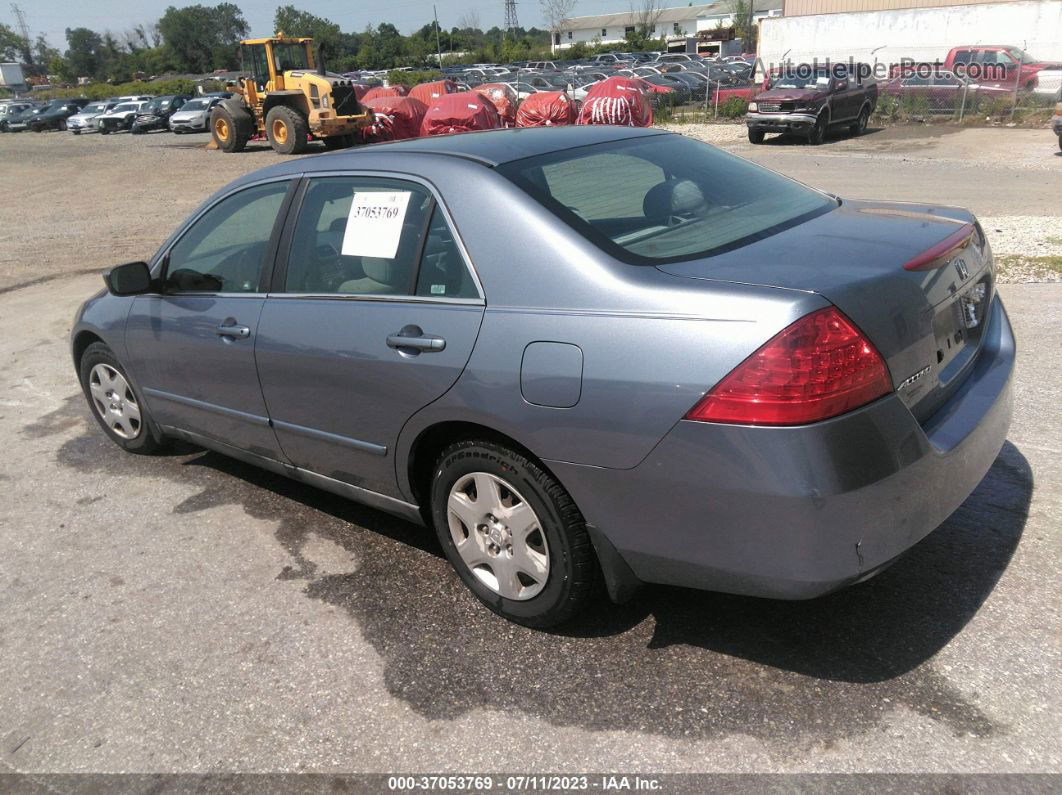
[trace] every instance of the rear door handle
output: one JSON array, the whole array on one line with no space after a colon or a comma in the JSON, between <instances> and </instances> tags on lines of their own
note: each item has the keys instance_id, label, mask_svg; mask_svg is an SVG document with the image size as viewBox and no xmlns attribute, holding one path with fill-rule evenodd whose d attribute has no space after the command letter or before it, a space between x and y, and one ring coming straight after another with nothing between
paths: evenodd
<instances>
[{"instance_id":1,"label":"rear door handle","mask_svg":"<svg viewBox=\"0 0 1062 795\"><path fill-rule=\"evenodd\" d=\"M215 331L217 335L224 338L241 339L246 339L250 337L251 333L250 328L246 326L236 325L219 325Z\"/></svg>"},{"instance_id":2,"label":"rear door handle","mask_svg":"<svg viewBox=\"0 0 1062 795\"><path fill-rule=\"evenodd\" d=\"M435 352L444 351L447 342L442 337L424 334L418 326L406 326L398 332L387 337L386 342L388 347L400 351Z\"/></svg>"}]
</instances>

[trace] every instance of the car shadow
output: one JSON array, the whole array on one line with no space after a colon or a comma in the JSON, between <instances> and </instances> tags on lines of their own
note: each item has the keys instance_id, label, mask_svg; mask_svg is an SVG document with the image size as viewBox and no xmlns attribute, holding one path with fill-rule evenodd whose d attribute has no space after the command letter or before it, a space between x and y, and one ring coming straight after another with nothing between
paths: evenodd
<instances>
[{"instance_id":1,"label":"car shadow","mask_svg":"<svg viewBox=\"0 0 1062 795\"><path fill-rule=\"evenodd\" d=\"M521 713L559 725L644 732L676 737L704 737L736 732L780 741L830 743L880 726L891 709L905 708L945 725L953 733L985 737L1002 729L977 706L977 697L954 686L932 660L978 611L1008 565L1026 524L1034 475L1020 450L1008 442L978 488L942 526L886 571L865 583L810 602L783 602L647 585L631 602L618 607L601 598L577 621L548 633L513 625L484 609L451 572L432 531L211 452L149 458L125 455L93 426L59 446L58 462L94 476L157 475L199 490L173 507L175 526L207 508L238 503L249 516L266 521L291 560L275 575L279 581L302 581L304 596L342 609L381 657L387 691L430 719L453 719L479 708ZM313 559L320 540L331 541L357 561L354 571L330 572ZM55 417L57 433L70 429L62 417ZM34 434L46 433L47 422L37 421Z\"/></svg>"},{"instance_id":2,"label":"car shadow","mask_svg":"<svg viewBox=\"0 0 1062 795\"><path fill-rule=\"evenodd\" d=\"M785 133L768 137L764 141L762 145L783 147L790 146L803 146L812 149L816 149L845 141L856 140L883 132L887 128L881 127L867 127L862 135L854 136L841 128L828 130L824 143L817 147L810 144L805 136L793 133Z\"/></svg>"}]
</instances>

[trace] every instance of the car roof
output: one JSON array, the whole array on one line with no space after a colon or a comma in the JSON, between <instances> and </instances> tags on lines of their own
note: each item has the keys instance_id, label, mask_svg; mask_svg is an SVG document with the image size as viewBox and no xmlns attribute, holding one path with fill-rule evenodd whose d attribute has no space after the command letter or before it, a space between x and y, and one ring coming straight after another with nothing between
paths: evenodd
<instances>
[{"instance_id":1,"label":"car roof","mask_svg":"<svg viewBox=\"0 0 1062 795\"><path fill-rule=\"evenodd\" d=\"M491 166L571 148L637 137L670 134L663 130L602 125L514 128L417 138L371 145L334 153L329 157L355 160L363 153L412 153L444 155L476 160Z\"/></svg>"}]
</instances>

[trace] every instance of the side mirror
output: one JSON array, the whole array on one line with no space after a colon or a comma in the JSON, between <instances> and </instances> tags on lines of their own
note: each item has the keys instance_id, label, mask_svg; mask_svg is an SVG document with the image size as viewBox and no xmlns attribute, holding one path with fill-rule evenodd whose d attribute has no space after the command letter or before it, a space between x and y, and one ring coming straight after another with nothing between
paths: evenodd
<instances>
[{"instance_id":1,"label":"side mirror","mask_svg":"<svg viewBox=\"0 0 1062 795\"><path fill-rule=\"evenodd\" d=\"M152 283L149 267L145 262L139 261L114 266L109 272L104 275L104 280L110 293L117 296L126 296L142 294L150 291Z\"/></svg>"},{"instance_id":2,"label":"side mirror","mask_svg":"<svg viewBox=\"0 0 1062 795\"><path fill-rule=\"evenodd\" d=\"M848 89L848 81L841 80L837 82L834 89L837 93Z\"/></svg>"}]
</instances>

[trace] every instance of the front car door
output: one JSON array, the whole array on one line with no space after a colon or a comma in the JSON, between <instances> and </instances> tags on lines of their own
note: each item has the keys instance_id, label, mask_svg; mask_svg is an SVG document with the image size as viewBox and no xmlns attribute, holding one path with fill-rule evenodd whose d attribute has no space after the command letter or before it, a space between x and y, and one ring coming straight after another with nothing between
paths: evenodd
<instances>
[{"instance_id":1,"label":"front car door","mask_svg":"<svg viewBox=\"0 0 1062 795\"><path fill-rule=\"evenodd\" d=\"M270 458L280 459L279 447L270 425L257 374L254 347L274 250L279 236L293 180L286 178L239 189L213 204L197 217L165 251L158 266L161 292L135 298L126 325L126 344L131 364L156 420L161 424L215 440Z\"/></svg>"},{"instance_id":2,"label":"front car door","mask_svg":"<svg viewBox=\"0 0 1062 795\"><path fill-rule=\"evenodd\" d=\"M307 178L297 199L259 326L256 354L263 392L283 452L294 465L372 491L399 497L393 450L403 425L417 411L446 392L461 374L472 352L484 310L482 295L454 228L436 194L414 178L338 175Z\"/></svg>"}]
</instances>

